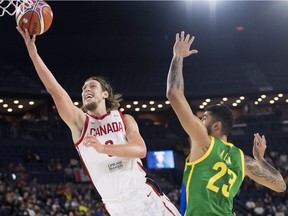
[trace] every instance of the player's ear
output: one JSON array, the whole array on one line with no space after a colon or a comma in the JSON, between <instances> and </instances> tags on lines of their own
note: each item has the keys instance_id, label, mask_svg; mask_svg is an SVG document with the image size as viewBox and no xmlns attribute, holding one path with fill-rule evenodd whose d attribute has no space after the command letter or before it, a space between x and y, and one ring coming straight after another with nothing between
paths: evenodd
<instances>
[{"instance_id":1,"label":"player's ear","mask_svg":"<svg viewBox=\"0 0 288 216\"><path fill-rule=\"evenodd\" d=\"M214 131L220 131L222 127L222 125L221 121L217 121L213 123L213 127Z\"/></svg>"},{"instance_id":2,"label":"player's ear","mask_svg":"<svg viewBox=\"0 0 288 216\"><path fill-rule=\"evenodd\" d=\"M109 94L108 91L104 91L103 94L103 96L105 99L108 98Z\"/></svg>"}]
</instances>

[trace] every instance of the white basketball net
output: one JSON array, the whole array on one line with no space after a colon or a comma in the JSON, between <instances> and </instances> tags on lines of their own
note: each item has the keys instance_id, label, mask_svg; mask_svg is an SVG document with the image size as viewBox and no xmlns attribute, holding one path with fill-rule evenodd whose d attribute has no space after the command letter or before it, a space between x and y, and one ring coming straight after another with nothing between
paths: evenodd
<instances>
[{"instance_id":1,"label":"white basketball net","mask_svg":"<svg viewBox=\"0 0 288 216\"><path fill-rule=\"evenodd\" d=\"M35 5L35 0L0 0L0 17L5 16L3 15L7 14L11 16L15 14L17 9L19 5L23 2L25 3L25 8L33 5L34 3ZM24 7L23 8L24 10Z\"/></svg>"}]
</instances>

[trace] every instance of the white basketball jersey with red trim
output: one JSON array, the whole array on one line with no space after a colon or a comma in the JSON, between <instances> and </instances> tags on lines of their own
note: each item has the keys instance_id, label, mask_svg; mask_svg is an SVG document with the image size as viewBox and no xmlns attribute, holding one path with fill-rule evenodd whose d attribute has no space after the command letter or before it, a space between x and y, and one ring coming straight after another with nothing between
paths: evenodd
<instances>
[{"instance_id":1,"label":"white basketball jersey with red trim","mask_svg":"<svg viewBox=\"0 0 288 216\"><path fill-rule=\"evenodd\" d=\"M82 161L94 185L103 199L117 199L138 189L140 185L145 184L146 180L146 174L142 167L142 163L140 159L122 158L99 153L92 147L85 147L83 144L83 139L86 134L90 134L96 136L100 143L104 145L113 145L126 144L127 142L125 127L122 117L122 113L118 110L114 110L101 117L97 117L86 114L86 119L83 131L81 137L75 146Z\"/></svg>"}]
</instances>

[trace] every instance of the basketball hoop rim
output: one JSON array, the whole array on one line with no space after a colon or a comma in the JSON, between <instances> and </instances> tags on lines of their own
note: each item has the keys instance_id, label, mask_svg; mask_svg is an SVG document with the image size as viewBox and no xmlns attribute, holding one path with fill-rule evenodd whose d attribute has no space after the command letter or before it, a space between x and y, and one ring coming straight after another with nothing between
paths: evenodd
<instances>
[{"instance_id":1,"label":"basketball hoop rim","mask_svg":"<svg viewBox=\"0 0 288 216\"><path fill-rule=\"evenodd\" d=\"M19 7L23 3L25 4L25 8L24 6L23 9L24 11L26 7L29 7L33 5L39 1L34 0L0 0L0 17L3 17L5 14L11 16L15 15L16 12Z\"/></svg>"}]
</instances>

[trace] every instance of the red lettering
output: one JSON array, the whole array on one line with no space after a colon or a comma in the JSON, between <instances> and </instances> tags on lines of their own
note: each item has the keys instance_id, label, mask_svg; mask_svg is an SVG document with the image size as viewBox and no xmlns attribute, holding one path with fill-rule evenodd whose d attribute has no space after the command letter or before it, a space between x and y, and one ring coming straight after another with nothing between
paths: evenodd
<instances>
[{"instance_id":1,"label":"red lettering","mask_svg":"<svg viewBox=\"0 0 288 216\"><path fill-rule=\"evenodd\" d=\"M91 128L90 130L90 134L94 136L96 136L95 131L96 133L96 129L95 128Z\"/></svg>"},{"instance_id":2,"label":"red lettering","mask_svg":"<svg viewBox=\"0 0 288 216\"><path fill-rule=\"evenodd\" d=\"M100 134L101 136L104 132L104 134L107 134L106 125L102 125L104 126L99 126Z\"/></svg>"},{"instance_id":3,"label":"red lettering","mask_svg":"<svg viewBox=\"0 0 288 216\"><path fill-rule=\"evenodd\" d=\"M113 130L110 124L107 124L107 133L112 132L116 132L114 131Z\"/></svg>"},{"instance_id":4,"label":"red lettering","mask_svg":"<svg viewBox=\"0 0 288 216\"><path fill-rule=\"evenodd\" d=\"M94 136L100 136L99 128L97 128L96 131L96 135Z\"/></svg>"},{"instance_id":5,"label":"red lettering","mask_svg":"<svg viewBox=\"0 0 288 216\"><path fill-rule=\"evenodd\" d=\"M114 132L120 131L119 130L117 122L112 122L112 125Z\"/></svg>"},{"instance_id":6,"label":"red lettering","mask_svg":"<svg viewBox=\"0 0 288 216\"><path fill-rule=\"evenodd\" d=\"M96 128L91 128L90 130L90 134L96 136L102 136L104 133L104 135L115 132L124 131L124 127L122 123L123 122L114 122L110 123L112 124L108 123L105 125L100 126Z\"/></svg>"},{"instance_id":7,"label":"red lettering","mask_svg":"<svg viewBox=\"0 0 288 216\"><path fill-rule=\"evenodd\" d=\"M122 126L121 122L119 122L119 126L118 131L124 131L123 124Z\"/></svg>"}]
</instances>

